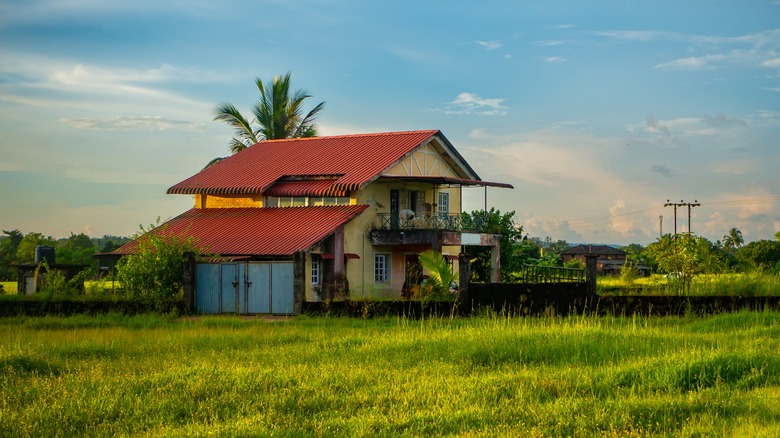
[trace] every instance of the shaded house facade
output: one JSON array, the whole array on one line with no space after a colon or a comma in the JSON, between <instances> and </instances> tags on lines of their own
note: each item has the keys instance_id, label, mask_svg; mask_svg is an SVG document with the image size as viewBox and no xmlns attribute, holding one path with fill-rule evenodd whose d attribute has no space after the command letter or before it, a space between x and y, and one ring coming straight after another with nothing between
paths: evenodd
<instances>
[{"instance_id":1,"label":"shaded house facade","mask_svg":"<svg viewBox=\"0 0 780 438\"><path fill-rule=\"evenodd\" d=\"M561 253L561 257L564 263L574 259L580 260L584 265L586 261L585 254L595 254L598 256L596 266L598 274L605 275L620 275L621 270L627 259L627 253L619 249L606 245L580 245L571 247ZM650 268L640 264L636 266L642 276L650 275Z\"/></svg>"},{"instance_id":2,"label":"shaded house facade","mask_svg":"<svg viewBox=\"0 0 780 438\"><path fill-rule=\"evenodd\" d=\"M208 313L297 313L303 301L316 301L328 298L400 298L422 273L417 257L420 252L431 249L443 252L453 263L453 271L459 270L457 260L463 245L488 246L494 255L493 278L498 281L499 240L496 235L480 233L478 219L462 220L462 188L472 186L512 187L508 184L483 181L439 130L427 130L263 141L227 158L168 189L169 194L193 195L194 207L167 222L166 232L192 236L212 263L198 263L197 308ZM136 241L115 250L116 254L131 254Z\"/></svg>"}]
</instances>

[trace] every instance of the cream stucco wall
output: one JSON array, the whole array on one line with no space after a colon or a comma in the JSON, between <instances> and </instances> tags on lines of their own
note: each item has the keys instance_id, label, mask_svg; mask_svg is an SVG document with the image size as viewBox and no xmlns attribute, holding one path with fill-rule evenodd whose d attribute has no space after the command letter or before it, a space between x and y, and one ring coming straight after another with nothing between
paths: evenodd
<instances>
[{"instance_id":1,"label":"cream stucco wall","mask_svg":"<svg viewBox=\"0 0 780 438\"><path fill-rule=\"evenodd\" d=\"M403 176L429 176L458 177L458 175L451 166L446 163L439 152L435 149L431 142L416 149L413 153L399 161L398 163L383 173L384 175Z\"/></svg>"},{"instance_id":2,"label":"cream stucco wall","mask_svg":"<svg viewBox=\"0 0 780 438\"><path fill-rule=\"evenodd\" d=\"M406 255L418 253L431 248L415 247L372 246L369 239L371 230L380 224L378 214L390 214L390 189L402 191L424 191L426 202L433 198L435 192L446 191L450 193L450 213L460 213L461 190L457 188L436 190L429 184L392 182L394 183L375 182L357 193L355 197L357 204L369 205L368 209L345 226L345 252L358 254L360 259L346 261L346 272L350 287L350 295L354 298L369 298L380 299L399 298L403 287ZM390 256L391 277L390 282L379 284L374 282L374 254L386 254ZM442 253L456 255L460 252L460 247L442 247ZM455 263L455 273L457 274L457 263Z\"/></svg>"}]
</instances>

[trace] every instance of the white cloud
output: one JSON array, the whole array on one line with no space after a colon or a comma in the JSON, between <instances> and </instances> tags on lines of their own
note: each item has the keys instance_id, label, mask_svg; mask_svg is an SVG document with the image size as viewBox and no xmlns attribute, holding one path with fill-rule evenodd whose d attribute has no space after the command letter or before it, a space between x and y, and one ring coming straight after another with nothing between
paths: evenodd
<instances>
[{"instance_id":1,"label":"white cloud","mask_svg":"<svg viewBox=\"0 0 780 438\"><path fill-rule=\"evenodd\" d=\"M553 57L548 57L544 58L544 62L549 63L562 63L566 61L566 59L562 57L556 56L551 56Z\"/></svg>"},{"instance_id":2,"label":"white cloud","mask_svg":"<svg viewBox=\"0 0 780 438\"><path fill-rule=\"evenodd\" d=\"M16 53L0 50L0 72L6 79L0 86L0 101L10 104L45 108L49 113L59 113L54 119L64 119L72 125L85 125L92 118L92 128L101 123L121 124L135 117L137 127L146 117L146 129L155 116L148 115L153 110L160 118L157 122L158 127L164 122L178 120L185 114L199 121L209 120L214 103L194 100L189 97L166 89L172 84L224 81L228 76L165 64L145 69L93 65L68 59ZM182 122L193 128L196 123ZM165 129L171 129L173 125L169 124Z\"/></svg>"},{"instance_id":3,"label":"white cloud","mask_svg":"<svg viewBox=\"0 0 780 438\"><path fill-rule=\"evenodd\" d=\"M714 68L716 63L723 61L727 58L723 55L707 55L709 56L683 58L668 62L655 65L654 68L662 70L697 70Z\"/></svg>"},{"instance_id":4,"label":"white cloud","mask_svg":"<svg viewBox=\"0 0 780 438\"><path fill-rule=\"evenodd\" d=\"M462 92L449 104L445 113L453 115L462 114L497 115L506 115L505 110L507 107L501 104L507 99L499 98L483 98L477 94L466 92Z\"/></svg>"},{"instance_id":5,"label":"white cloud","mask_svg":"<svg viewBox=\"0 0 780 438\"><path fill-rule=\"evenodd\" d=\"M599 31L593 32L593 34L619 40L625 41L646 42L660 40L664 40L679 41L687 43L707 46L718 45L726 45L741 44L750 45L758 47L771 46L777 46L780 42L780 29L772 30L742 35L734 36L699 35L676 32L656 31L652 30L648 31L634 31L630 30L618 31Z\"/></svg>"},{"instance_id":6,"label":"white cloud","mask_svg":"<svg viewBox=\"0 0 780 438\"><path fill-rule=\"evenodd\" d=\"M560 40L542 40L536 42L535 45L544 47L557 46L565 44L565 42Z\"/></svg>"},{"instance_id":7,"label":"white cloud","mask_svg":"<svg viewBox=\"0 0 780 438\"><path fill-rule=\"evenodd\" d=\"M483 47L487 50L489 51L496 50L502 47L502 42L498 40L494 41L476 41L477 44Z\"/></svg>"},{"instance_id":8,"label":"white cloud","mask_svg":"<svg viewBox=\"0 0 780 438\"><path fill-rule=\"evenodd\" d=\"M103 118L88 118L70 119L66 118L60 119L61 122L73 127L81 129L107 130L110 131L164 131L168 130L191 131L199 131L203 129L203 125L193 123L185 121L167 119L160 116L143 116L137 117L123 116Z\"/></svg>"},{"instance_id":9,"label":"white cloud","mask_svg":"<svg viewBox=\"0 0 780 438\"><path fill-rule=\"evenodd\" d=\"M772 59L769 59L762 62L761 65L762 67L775 68L780 68L780 58L776 58Z\"/></svg>"}]
</instances>

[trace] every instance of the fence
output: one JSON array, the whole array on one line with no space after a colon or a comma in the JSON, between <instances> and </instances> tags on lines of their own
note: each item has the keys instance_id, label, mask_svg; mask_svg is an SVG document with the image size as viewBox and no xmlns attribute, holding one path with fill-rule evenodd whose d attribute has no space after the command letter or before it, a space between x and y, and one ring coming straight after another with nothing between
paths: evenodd
<instances>
[{"instance_id":1,"label":"fence","mask_svg":"<svg viewBox=\"0 0 780 438\"><path fill-rule=\"evenodd\" d=\"M585 282L585 270L583 269L546 266L532 265L524 264L520 273L519 282L528 283L574 283Z\"/></svg>"}]
</instances>

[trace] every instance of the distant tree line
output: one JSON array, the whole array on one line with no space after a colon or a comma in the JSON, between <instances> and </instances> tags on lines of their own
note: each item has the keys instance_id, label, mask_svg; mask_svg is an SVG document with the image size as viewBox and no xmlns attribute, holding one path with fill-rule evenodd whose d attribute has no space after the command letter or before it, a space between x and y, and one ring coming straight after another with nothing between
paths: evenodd
<instances>
[{"instance_id":1,"label":"distant tree line","mask_svg":"<svg viewBox=\"0 0 780 438\"><path fill-rule=\"evenodd\" d=\"M38 232L31 232L25 235L19 229L9 231L3 230L0 239L0 281L15 281L17 277L17 270L11 265L18 264L27 264L34 263L36 247L40 245L55 247L55 258L57 264L76 264L87 265L97 272L97 261L92 255L99 252L109 252L130 241L129 237L106 235L100 238L93 238L83 233L73 234L66 238L56 239Z\"/></svg>"},{"instance_id":2,"label":"distant tree line","mask_svg":"<svg viewBox=\"0 0 780 438\"><path fill-rule=\"evenodd\" d=\"M667 234L646 246L636 243L618 247L627 254L628 266L645 265L658 274L683 275L686 282L695 275L735 272L760 272L780 275L780 232L774 233L775 240L763 239L745 244L741 231L732 227L721 239L713 242L703 237L683 232L675 236ZM501 282L512 282L524 264L550 266L584 268L577 258L563 264L561 254L572 245L564 240L553 240L549 235L543 238L524 235L522 226L515 222L514 211L503 213L492 208L489 212L475 211L470 214L465 214L463 218L485 216L483 232L501 234ZM487 282L490 277L490 248L467 246L465 250L471 261L472 281Z\"/></svg>"}]
</instances>

